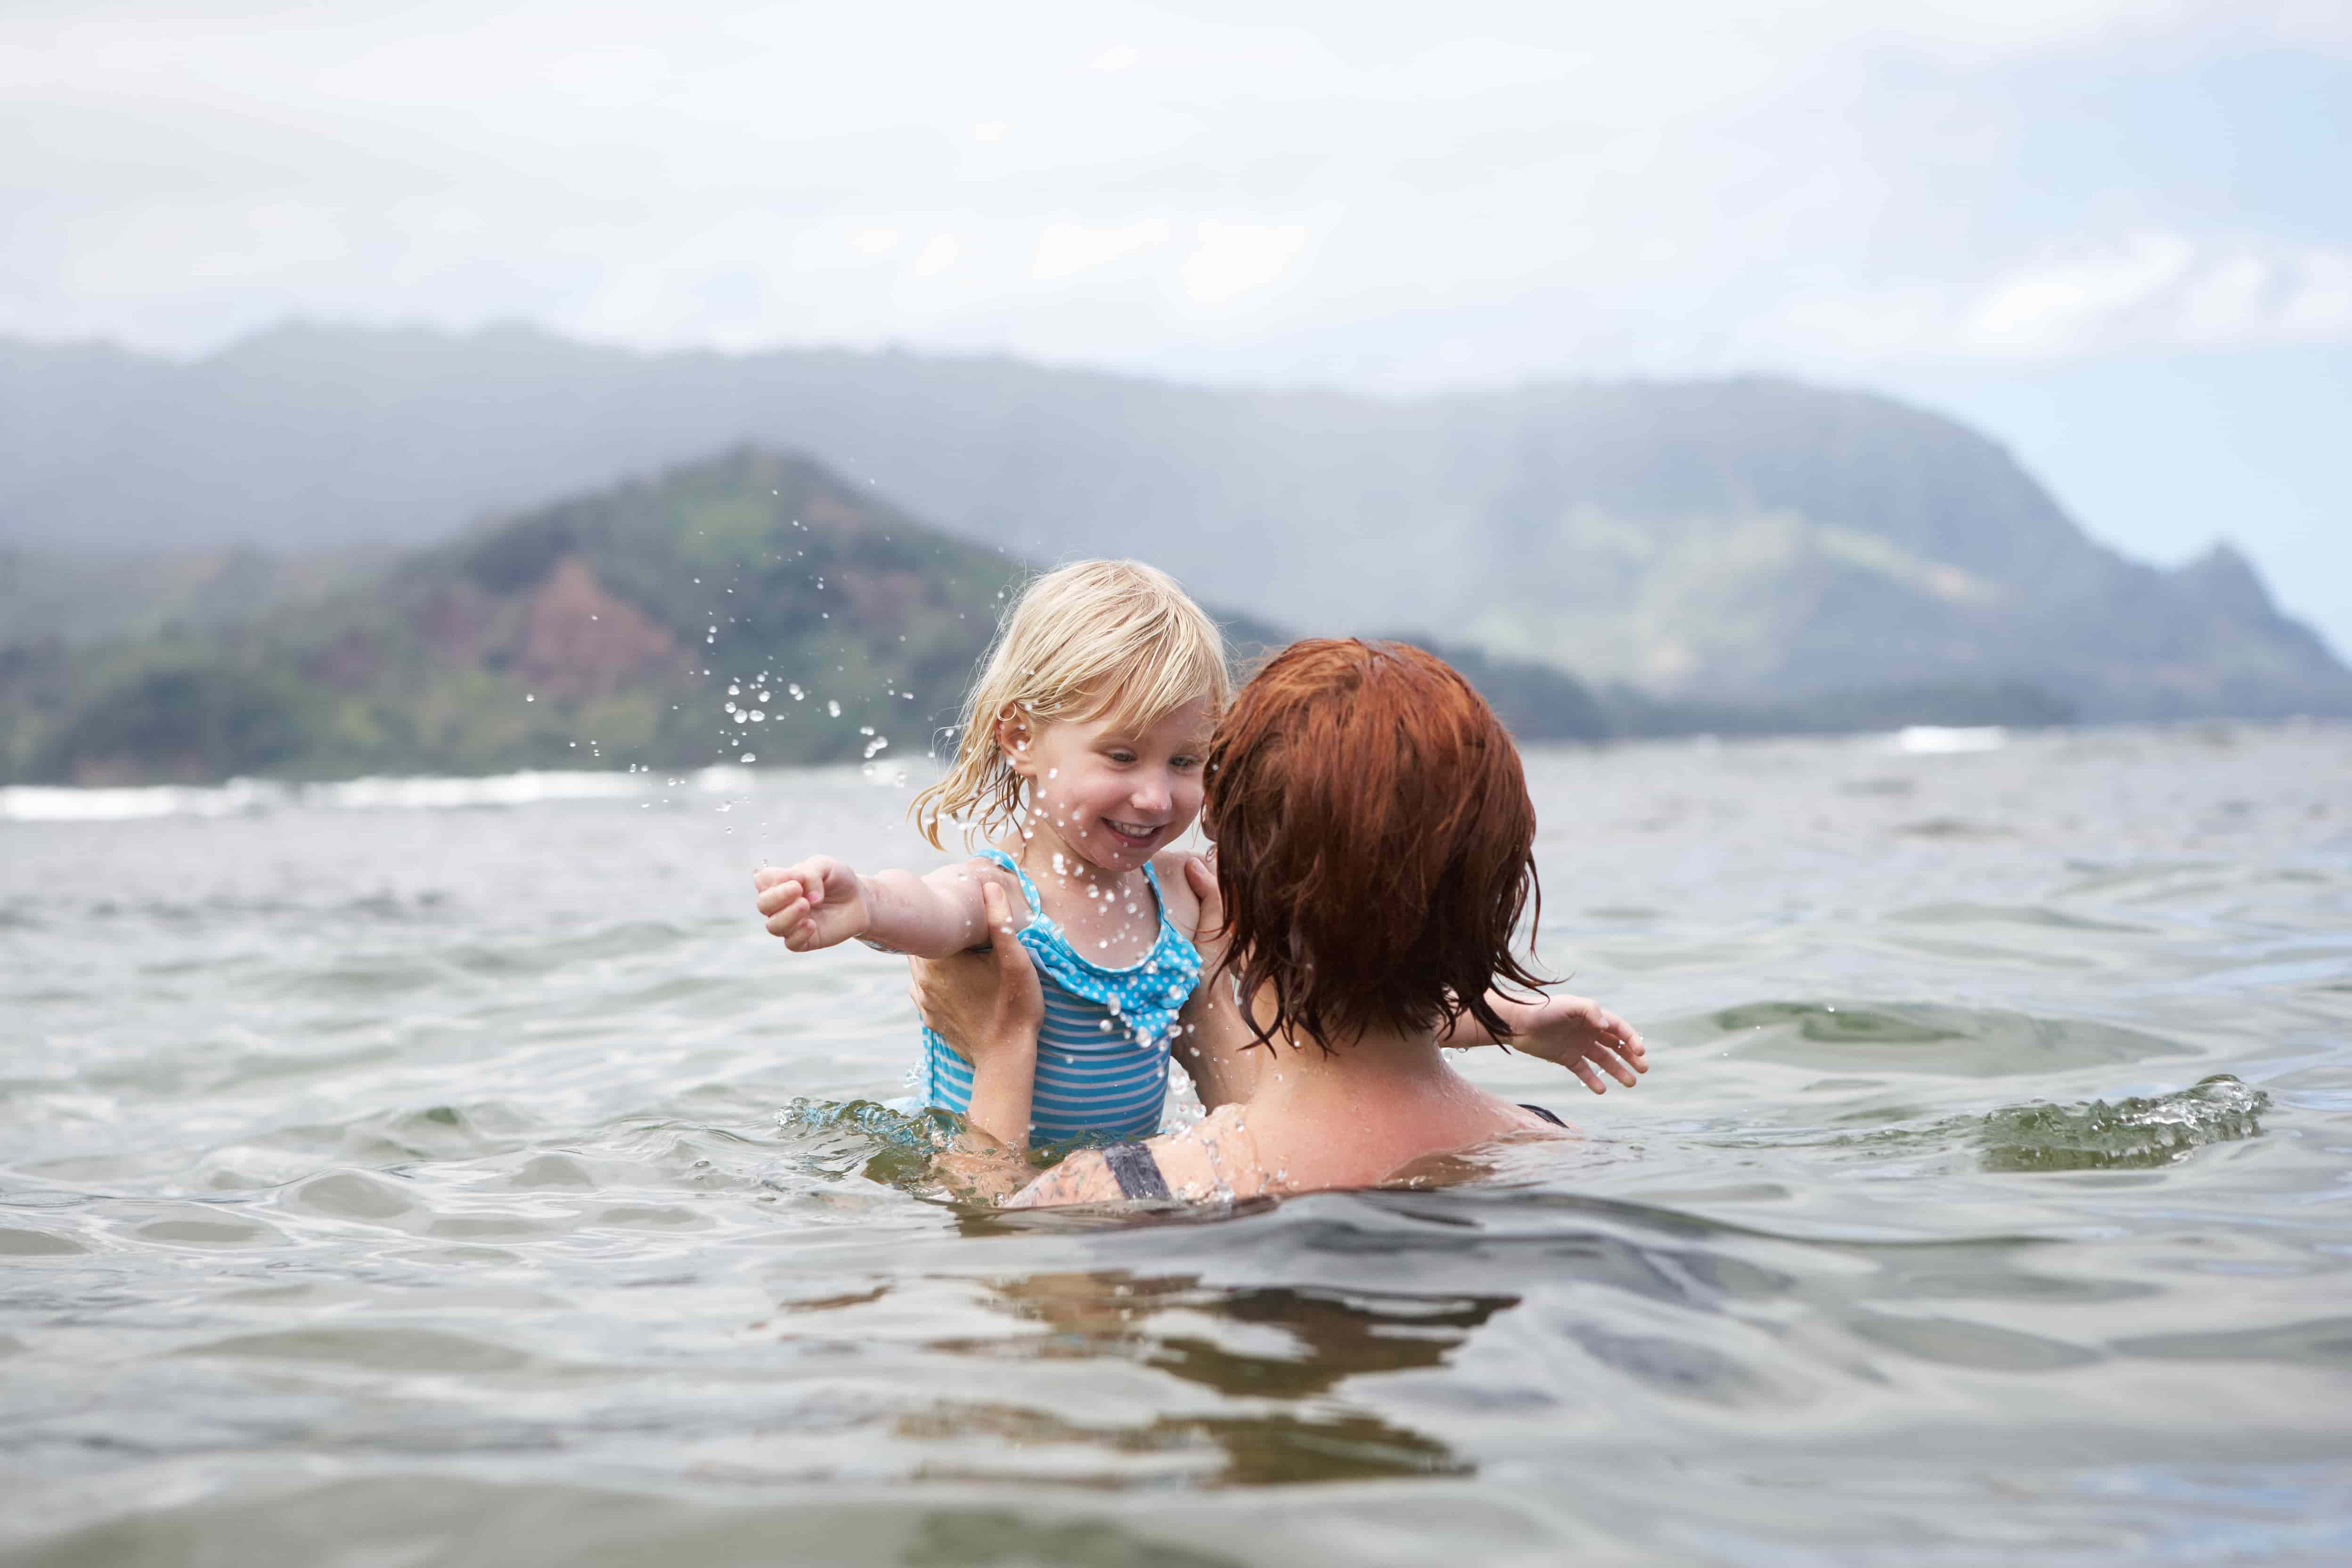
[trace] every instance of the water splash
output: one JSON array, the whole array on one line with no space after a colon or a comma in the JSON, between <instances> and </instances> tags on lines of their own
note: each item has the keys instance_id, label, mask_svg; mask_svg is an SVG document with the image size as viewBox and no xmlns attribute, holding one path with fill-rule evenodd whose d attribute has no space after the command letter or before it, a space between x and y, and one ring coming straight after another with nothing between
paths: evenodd
<instances>
[{"instance_id":1,"label":"water splash","mask_svg":"<svg viewBox=\"0 0 2352 1568\"><path fill-rule=\"evenodd\" d=\"M775 1116L779 1132L803 1145L794 1163L803 1173L835 1181L856 1173L905 1192L919 1192L930 1185L932 1163L966 1128L961 1117L934 1107L908 1113L872 1100L834 1101L797 1098Z\"/></svg>"},{"instance_id":2,"label":"water splash","mask_svg":"<svg viewBox=\"0 0 2352 1568\"><path fill-rule=\"evenodd\" d=\"M1985 1117L1980 1134L1981 1164L1991 1171L2036 1172L2152 1168L2176 1163L2206 1144L2261 1136L2260 1116L2269 1109L2269 1096L2230 1075L2221 1073L2172 1094L2069 1106L2042 1103L2005 1108Z\"/></svg>"}]
</instances>

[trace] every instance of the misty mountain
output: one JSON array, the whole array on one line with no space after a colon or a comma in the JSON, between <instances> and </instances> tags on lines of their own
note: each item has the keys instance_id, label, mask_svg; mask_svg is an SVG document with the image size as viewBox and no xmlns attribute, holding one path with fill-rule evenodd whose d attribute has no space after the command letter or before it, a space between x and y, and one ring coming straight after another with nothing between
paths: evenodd
<instances>
[{"instance_id":1,"label":"misty mountain","mask_svg":"<svg viewBox=\"0 0 2352 1568\"><path fill-rule=\"evenodd\" d=\"M215 779L245 773L323 777L383 772L487 772L527 766L694 766L760 754L771 761L826 762L864 756L876 740L921 751L935 710L952 704L1019 569L1000 553L926 529L804 460L748 451L538 509L411 552L367 584L289 605L227 629L186 628L95 645L22 644L0 655L0 719L13 776L87 784Z\"/></svg>"},{"instance_id":2,"label":"misty mountain","mask_svg":"<svg viewBox=\"0 0 2352 1568\"><path fill-rule=\"evenodd\" d=\"M1393 626L1662 696L1751 707L1873 689L2032 686L2088 719L2352 712L2352 677L2310 630L2281 616L2243 559L2225 547L2178 572L2135 563L2090 540L2000 447L1952 421L1879 397L1775 382L1559 384L1393 402L1325 392L1195 387L1009 360L827 351L641 353L507 328L467 335L290 326L184 363L95 347L0 344L0 541L22 545L248 542L290 548L441 539L475 517L647 472L740 438L803 449L866 489L960 535L1043 563L1080 554L1135 554L1173 570L1196 594L1306 631Z\"/></svg>"},{"instance_id":3,"label":"misty mountain","mask_svg":"<svg viewBox=\"0 0 2352 1568\"><path fill-rule=\"evenodd\" d=\"M806 459L749 448L551 505L410 552L364 584L316 593L307 580L247 572L253 591L281 590L282 601L232 626L181 623L154 634L91 642L0 640L0 778L101 784L558 767L898 760L924 753L938 726L949 723L1025 563L927 527ZM1522 739L1597 738L1604 723L1592 696L1560 672L1468 654L1464 664ZM1288 640L1279 629L1246 616L1225 616L1237 648L1259 648Z\"/></svg>"},{"instance_id":4,"label":"misty mountain","mask_svg":"<svg viewBox=\"0 0 2352 1568\"><path fill-rule=\"evenodd\" d=\"M249 544L103 549L0 547L0 643L27 643L54 638L76 642L233 626L287 605L315 600L369 579L395 558L396 550L381 544L289 551L268 551Z\"/></svg>"}]
</instances>

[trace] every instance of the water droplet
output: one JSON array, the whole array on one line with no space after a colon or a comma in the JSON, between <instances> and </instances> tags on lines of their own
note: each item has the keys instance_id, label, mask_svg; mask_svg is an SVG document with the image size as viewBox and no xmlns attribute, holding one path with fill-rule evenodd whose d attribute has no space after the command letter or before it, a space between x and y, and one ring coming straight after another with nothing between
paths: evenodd
<instances>
[{"instance_id":1,"label":"water droplet","mask_svg":"<svg viewBox=\"0 0 2352 1568\"><path fill-rule=\"evenodd\" d=\"M837 718L841 716L841 706L837 700L828 700L826 706L828 716Z\"/></svg>"}]
</instances>

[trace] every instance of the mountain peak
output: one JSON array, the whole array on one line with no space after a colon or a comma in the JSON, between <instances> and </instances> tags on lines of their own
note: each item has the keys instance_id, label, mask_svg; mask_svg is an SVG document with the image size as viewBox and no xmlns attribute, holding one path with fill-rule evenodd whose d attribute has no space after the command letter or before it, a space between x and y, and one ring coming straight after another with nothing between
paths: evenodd
<instances>
[{"instance_id":1,"label":"mountain peak","mask_svg":"<svg viewBox=\"0 0 2352 1568\"><path fill-rule=\"evenodd\" d=\"M811 454L837 471L856 511L884 495L950 533L1034 561L1133 555L1171 571L1197 595L1288 625L1392 627L1677 695L1753 702L1853 686L2024 680L2095 719L2352 710L2352 674L2276 608L2233 552L2172 573L2132 563L2088 538L2013 458L1963 424L1876 395L1772 380L1569 382L1394 401L1334 392L1192 385L987 357L828 350L655 353L570 342L530 329L353 331L312 323L257 338L207 362L122 366L74 382L40 356L0 358L0 526L12 542L415 543L746 440Z\"/></svg>"},{"instance_id":2,"label":"mountain peak","mask_svg":"<svg viewBox=\"0 0 2352 1568\"><path fill-rule=\"evenodd\" d=\"M2250 620L2271 623L2281 618L2275 605L2251 560L2231 542L2218 539L2205 552L2175 570L2173 577L2181 587L2206 603Z\"/></svg>"}]
</instances>

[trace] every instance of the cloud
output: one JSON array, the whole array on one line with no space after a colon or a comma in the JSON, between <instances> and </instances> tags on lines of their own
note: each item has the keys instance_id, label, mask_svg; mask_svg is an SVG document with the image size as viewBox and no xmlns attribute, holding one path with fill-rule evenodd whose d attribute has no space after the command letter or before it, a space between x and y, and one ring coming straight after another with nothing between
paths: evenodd
<instances>
[{"instance_id":1,"label":"cloud","mask_svg":"<svg viewBox=\"0 0 2352 1568\"><path fill-rule=\"evenodd\" d=\"M2250 253L2221 258L2188 282L2181 294L2179 318L2181 335L2189 342L2223 343L2263 333L2275 325L2270 301L2276 269L2271 262Z\"/></svg>"},{"instance_id":2,"label":"cloud","mask_svg":"<svg viewBox=\"0 0 2352 1568\"><path fill-rule=\"evenodd\" d=\"M1304 225L1256 226L1227 223L1213 219L1202 222L1197 231L1197 247L1180 273L1189 297L1201 303L1221 304L1271 284L1286 271L1307 243L1307 231Z\"/></svg>"},{"instance_id":3,"label":"cloud","mask_svg":"<svg viewBox=\"0 0 2352 1568\"><path fill-rule=\"evenodd\" d=\"M1848 293L1811 293L1787 300L1749 341L1859 362L2036 363L2126 348L2242 348L2282 344L2352 342L2352 246L2326 247L2257 238L2201 239L2158 232L2027 260L2004 269L1976 289L1921 281Z\"/></svg>"},{"instance_id":4,"label":"cloud","mask_svg":"<svg viewBox=\"0 0 2352 1568\"><path fill-rule=\"evenodd\" d=\"M2331 251L2312 251L2305 254L2301 278L2280 311L2280 325L2291 338L2352 339L2352 249Z\"/></svg>"},{"instance_id":5,"label":"cloud","mask_svg":"<svg viewBox=\"0 0 2352 1568\"><path fill-rule=\"evenodd\" d=\"M2080 345L2116 317L2136 310L2183 278L2195 255L2194 245L2176 235L2137 236L2119 250L2026 267L1996 282L1965 323L1965 337L1991 353L2027 357Z\"/></svg>"},{"instance_id":6,"label":"cloud","mask_svg":"<svg viewBox=\"0 0 2352 1568\"><path fill-rule=\"evenodd\" d=\"M940 274L953 267L961 256L962 247L957 236L942 232L932 236L908 269L914 277L926 278Z\"/></svg>"},{"instance_id":7,"label":"cloud","mask_svg":"<svg viewBox=\"0 0 2352 1568\"><path fill-rule=\"evenodd\" d=\"M2277 58L2341 32L2320 0L1836 0L1768 15L1734 0L1670 0L1608 12L1498 0L1475 16L1310 0L1274 14L1048 0L1007 17L971 6L927 15L919 49L889 13L720 0L424 0L193 11L177 0L26 0L0 9L0 81L19 134L0 141L0 184L15 194L10 247L0 248L0 331L125 336L148 346L196 350L285 313L472 324L515 314L639 343L894 340L1173 367L1207 342L1241 374L1324 376L1378 363L1386 384L1577 372L1699 373L1812 355L2044 360L2140 338L2224 342L2345 332L2352 223L2327 203L2332 145L2290 115L2260 148L2235 136L2242 119L2296 100L2274 76L2225 101L2208 61ZM2282 216L2261 206L2256 175L2311 209Z\"/></svg>"},{"instance_id":8,"label":"cloud","mask_svg":"<svg viewBox=\"0 0 2352 1568\"><path fill-rule=\"evenodd\" d=\"M1166 243L1173 231L1165 217L1155 217L1120 226L1093 226L1068 222L1051 223L1040 235L1031 269L1032 279L1050 281L1091 269Z\"/></svg>"},{"instance_id":9,"label":"cloud","mask_svg":"<svg viewBox=\"0 0 2352 1568\"><path fill-rule=\"evenodd\" d=\"M214 247L185 258L192 276L207 280L268 279L339 261L349 256L352 249L340 213L298 202L275 202L253 209L238 233L222 237Z\"/></svg>"}]
</instances>

